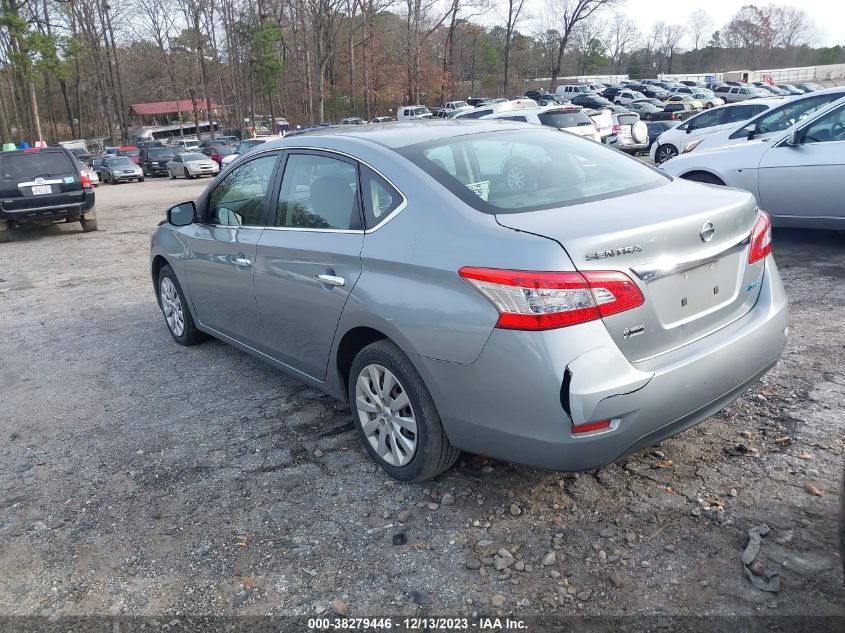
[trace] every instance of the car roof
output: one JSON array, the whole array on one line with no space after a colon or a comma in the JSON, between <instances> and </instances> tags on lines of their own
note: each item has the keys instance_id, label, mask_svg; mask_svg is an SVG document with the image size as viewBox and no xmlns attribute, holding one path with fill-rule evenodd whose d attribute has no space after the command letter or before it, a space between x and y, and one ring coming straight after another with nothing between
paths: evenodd
<instances>
[{"instance_id":1,"label":"car roof","mask_svg":"<svg viewBox=\"0 0 845 633\"><path fill-rule=\"evenodd\" d=\"M510 126L496 120L486 121L474 119L419 119L382 126L352 126L319 128L267 143L268 148L273 147L283 148L290 145L301 145L303 137L317 141L330 138L345 138L368 141L392 149L464 135L498 131L505 129L524 129L526 124L520 124L515 122Z\"/></svg>"}]
</instances>

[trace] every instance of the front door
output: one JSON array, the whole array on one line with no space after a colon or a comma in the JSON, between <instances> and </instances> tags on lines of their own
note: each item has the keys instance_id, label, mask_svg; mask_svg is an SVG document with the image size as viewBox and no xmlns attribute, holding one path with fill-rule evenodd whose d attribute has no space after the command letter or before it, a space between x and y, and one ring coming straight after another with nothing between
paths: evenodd
<instances>
[{"instance_id":1,"label":"front door","mask_svg":"<svg viewBox=\"0 0 845 633\"><path fill-rule=\"evenodd\" d=\"M255 293L270 353L280 361L314 378L325 380L329 355L342 310L361 273L360 255L364 238L358 187L358 166L354 161L329 152L290 151L287 156L278 198L271 206L271 223L259 239L256 260Z\"/></svg>"},{"instance_id":2,"label":"front door","mask_svg":"<svg viewBox=\"0 0 845 633\"><path fill-rule=\"evenodd\" d=\"M270 153L250 160L231 172L212 189L207 198L206 208L201 210L201 221L185 228L183 233L189 255L185 265L194 313L201 324L252 347L259 348L264 344L264 335L254 296L254 274L258 242L263 232L268 206L268 194L271 189L279 153Z\"/></svg>"},{"instance_id":3,"label":"front door","mask_svg":"<svg viewBox=\"0 0 845 633\"><path fill-rule=\"evenodd\" d=\"M800 143L794 147L780 141L763 154L759 170L759 185L761 208L775 216L802 218L845 218L845 105L840 105L803 127L799 134Z\"/></svg>"}]
</instances>

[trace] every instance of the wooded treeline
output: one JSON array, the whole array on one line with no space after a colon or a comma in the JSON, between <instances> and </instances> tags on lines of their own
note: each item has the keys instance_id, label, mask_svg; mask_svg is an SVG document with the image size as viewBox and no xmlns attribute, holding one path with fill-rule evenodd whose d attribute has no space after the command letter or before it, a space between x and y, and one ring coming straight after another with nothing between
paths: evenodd
<instances>
[{"instance_id":1,"label":"wooded treeline","mask_svg":"<svg viewBox=\"0 0 845 633\"><path fill-rule=\"evenodd\" d=\"M803 11L792 7L744 5L727 25L715 25L704 10L692 11L688 23L675 25L657 22L644 34L624 11L623 0L549 0L533 15L522 0L0 0L0 141L105 137L121 140L139 120L130 120L129 109L132 103L209 97L224 107L216 119L225 126L242 127L260 117L286 116L292 123L305 125L350 116L372 117L392 114L401 103L435 104L472 95L509 96L523 92L533 78L547 77L546 87L553 88L559 78L582 74L625 73L638 78L665 72L692 72L845 62L843 47L813 48L819 33ZM195 108L184 120L211 118Z\"/></svg>"}]
</instances>

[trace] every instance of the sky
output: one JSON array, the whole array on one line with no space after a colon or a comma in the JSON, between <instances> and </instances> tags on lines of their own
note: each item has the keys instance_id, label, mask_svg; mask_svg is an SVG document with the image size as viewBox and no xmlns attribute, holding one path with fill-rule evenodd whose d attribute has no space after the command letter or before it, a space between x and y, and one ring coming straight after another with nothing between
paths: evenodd
<instances>
[{"instance_id":1,"label":"sky","mask_svg":"<svg viewBox=\"0 0 845 633\"><path fill-rule=\"evenodd\" d=\"M744 4L774 5L792 5L803 9L815 23L819 36L817 45L830 46L838 44L845 45L845 0L794 0L788 1L768 0L625 0L620 9L636 22L643 33L648 33L655 22L662 21L668 24L686 24L691 13L700 8L704 9L714 21L714 29L722 28ZM529 0L525 7L530 21L536 24L546 4L546 0ZM502 9L500 5L498 9L479 20L484 23L501 24ZM507 6L503 0L497 0L497 4Z\"/></svg>"},{"instance_id":2,"label":"sky","mask_svg":"<svg viewBox=\"0 0 845 633\"><path fill-rule=\"evenodd\" d=\"M797 6L805 11L815 23L820 33L819 45L828 46L839 44L845 45L845 3L841 0L796 0L792 2L782 2L762 0L715 0L684 2L673 0L627 0L623 6L624 12L637 22L642 32L648 32L655 21L662 21L671 24L685 24L693 11L700 8L706 10L715 23L717 29L726 24L743 4L753 4L764 5L768 4Z\"/></svg>"}]
</instances>

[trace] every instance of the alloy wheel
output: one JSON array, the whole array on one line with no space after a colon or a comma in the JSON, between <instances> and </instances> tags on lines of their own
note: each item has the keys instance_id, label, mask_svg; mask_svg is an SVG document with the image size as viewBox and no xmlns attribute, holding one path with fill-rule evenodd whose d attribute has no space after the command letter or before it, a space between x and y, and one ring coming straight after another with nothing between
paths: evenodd
<instances>
[{"instance_id":1,"label":"alloy wheel","mask_svg":"<svg viewBox=\"0 0 845 633\"><path fill-rule=\"evenodd\" d=\"M656 162L661 163L665 162L671 158L678 155L678 151L674 146L670 145L665 145L659 147L656 153Z\"/></svg>"},{"instance_id":2,"label":"alloy wheel","mask_svg":"<svg viewBox=\"0 0 845 633\"><path fill-rule=\"evenodd\" d=\"M169 277L163 277L160 284L160 294L163 312L169 328L176 337L182 336L185 330L185 321L182 303L175 285Z\"/></svg>"},{"instance_id":3,"label":"alloy wheel","mask_svg":"<svg viewBox=\"0 0 845 633\"><path fill-rule=\"evenodd\" d=\"M414 412L407 393L395 375L382 365L369 364L362 369L357 378L355 389L356 408L364 435L378 456L391 466L406 466L415 454L418 437L418 428Z\"/></svg>"},{"instance_id":4,"label":"alloy wheel","mask_svg":"<svg viewBox=\"0 0 845 633\"><path fill-rule=\"evenodd\" d=\"M524 169L520 166L511 166L507 172L507 184L508 188L515 191L519 191L525 188L526 182L526 177Z\"/></svg>"}]
</instances>

